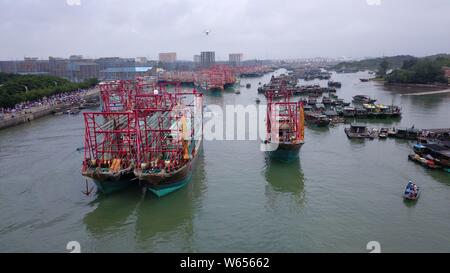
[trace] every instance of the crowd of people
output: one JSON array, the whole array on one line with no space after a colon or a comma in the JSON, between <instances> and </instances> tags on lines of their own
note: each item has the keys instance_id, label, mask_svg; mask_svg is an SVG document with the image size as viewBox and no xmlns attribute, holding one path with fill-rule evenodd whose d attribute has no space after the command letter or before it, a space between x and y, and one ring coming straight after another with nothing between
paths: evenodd
<instances>
[{"instance_id":1,"label":"crowd of people","mask_svg":"<svg viewBox=\"0 0 450 273\"><path fill-rule=\"evenodd\" d=\"M45 97L38 100L32 101L24 102L17 104L12 108L0 108L0 119L13 118L16 116L24 114L31 112L35 109L43 107L50 107L61 104L73 104L80 103L84 97L90 90L83 89L79 89L71 92L62 93L53 95L49 97Z\"/></svg>"}]
</instances>

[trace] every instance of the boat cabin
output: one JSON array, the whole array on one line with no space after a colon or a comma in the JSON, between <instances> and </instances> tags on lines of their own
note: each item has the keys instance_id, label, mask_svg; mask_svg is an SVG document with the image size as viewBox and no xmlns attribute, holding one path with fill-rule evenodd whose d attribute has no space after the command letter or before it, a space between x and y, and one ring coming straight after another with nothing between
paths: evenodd
<instances>
[{"instance_id":1,"label":"boat cabin","mask_svg":"<svg viewBox=\"0 0 450 273\"><path fill-rule=\"evenodd\" d=\"M367 126L364 125L352 124L350 128L350 133L360 134L367 133L368 131Z\"/></svg>"}]
</instances>

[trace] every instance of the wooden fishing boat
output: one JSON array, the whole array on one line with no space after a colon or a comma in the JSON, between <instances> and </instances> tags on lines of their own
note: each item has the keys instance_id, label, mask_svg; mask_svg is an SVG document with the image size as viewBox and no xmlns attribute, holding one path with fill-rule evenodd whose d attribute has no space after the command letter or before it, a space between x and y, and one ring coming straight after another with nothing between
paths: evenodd
<instances>
[{"instance_id":1,"label":"wooden fishing boat","mask_svg":"<svg viewBox=\"0 0 450 273\"><path fill-rule=\"evenodd\" d=\"M386 139L388 136L388 128L381 128L379 133L378 136L381 139Z\"/></svg>"},{"instance_id":2,"label":"wooden fishing boat","mask_svg":"<svg viewBox=\"0 0 450 273\"><path fill-rule=\"evenodd\" d=\"M314 112L308 112L310 113L305 113L305 120L310 124L320 127L324 127L329 125L330 123L330 119L325 115L320 113Z\"/></svg>"},{"instance_id":3,"label":"wooden fishing boat","mask_svg":"<svg viewBox=\"0 0 450 273\"><path fill-rule=\"evenodd\" d=\"M348 138L353 139L359 139L370 138L370 133L367 128L367 126L363 125L356 124L352 124L349 128L345 128L344 130Z\"/></svg>"}]
</instances>

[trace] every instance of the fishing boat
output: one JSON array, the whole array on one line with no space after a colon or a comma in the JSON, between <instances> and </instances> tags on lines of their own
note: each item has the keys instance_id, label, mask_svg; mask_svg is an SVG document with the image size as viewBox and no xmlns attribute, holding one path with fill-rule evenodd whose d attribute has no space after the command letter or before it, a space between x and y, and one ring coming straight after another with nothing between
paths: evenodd
<instances>
[{"instance_id":1,"label":"fishing boat","mask_svg":"<svg viewBox=\"0 0 450 273\"><path fill-rule=\"evenodd\" d=\"M135 163L134 159L136 152L134 141L136 136L135 121L132 113L112 113L94 112L92 113L84 113L85 127L85 135L84 158L82 166L82 175L92 179L96 185L99 193L109 194L129 186L133 183L134 174L133 169Z\"/></svg>"},{"instance_id":2,"label":"fishing boat","mask_svg":"<svg viewBox=\"0 0 450 273\"><path fill-rule=\"evenodd\" d=\"M340 82L330 81L328 83L329 88L330 87L341 88L342 84Z\"/></svg>"},{"instance_id":3,"label":"fishing boat","mask_svg":"<svg viewBox=\"0 0 450 273\"><path fill-rule=\"evenodd\" d=\"M366 95L355 95L357 96L353 96L353 102L357 103L361 103L361 104L365 103L368 104L372 104L376 102L378 100L374 99L373 99Z\"/></svg>"},{"instance_id":4,"label":"fishing boat","mask_svg":"<svg viewBox=\"0 0 450 273\"><path fill-rule=\"evenodd\" d=\"M158 197L163 197L183 187L189 183L192 176L192 172L202 144L203 126L203 99L202 94L195 91L171 95L174 96L169 100L176 105L163 109L139 109L137 118L139 126L138 143L137 147L138 151L138 161L134 173L141 183L150 191Z\"/></svg>"},{"instance_id":5,"label":"fishing boat","mask_svg":"<svg viewBox=\"0 0 450 273\"><path fill-rule=\"evenodd\" d=\"M352 107L348 106L343 108L343 116L346 117L355 117L356 111L355 107Z\"/></svg>"},{"instance_id":6,"label":"fishing boat","mask_svg":"<svg viewBox=\"0 0 450 273\"><path fill-rule=\"evenodd\" d=\"M263 143L264 149L269 156L270 157L283 162L290 162L297 159L299 156L299 151L304 143L304 115L303 104L299 102L293 102L289 101L289 94L286 95L283 101L274 102L270 96L268 100L266 123L266 131L267 135L266 139Z\"/></svg>"},{"instance_id":7,"label":"fishing boat","mask_svg":"<svg viewBox=\"0 0 450 273\"><path fill-rule=\"evenodd\" d=\"M348 138L353 139L359 139L370 138L370 133L367 128L368 127L364 125L354 124L350 124L352 125L348 128L344 128L346 129L344 130Z\"/></svg>"},{"instance_id":8,"label":"fishing boat","mask_svg":"<svg viewBox=\"0 0 450 273\"><path fill-rule=\"evenodd\" d=\"M329 125L330 124L330 120L326 115L315 112L311 112L309 113L305 113L305 118L307 122L316 126L320 127L324 127Z\"/></svg>"},{"instance_id":9,"label":"fishing boat","mask_svg":"<svg viewBox=\"0 0 450 273\"><path fill-rule=\"evenodd\" d=\"M435 169L438 168L438 167L433 159L428 157L429 156L423 157L416 153L412 153L408 155L408 159L419 164L423 165L423 166L431 169Z\"/></svg>"},{"instance_id":10,"label":"fishing boat","mask_svg":"<svg viewBox=\"0 0 450 273\"><path fill-rule=\"evenodd\" d=\"M322 104L327 105L331 105L332 103L332 101L330 97L323 97L322 100Z\"/></svg>"},{"instance_id":11,"label":"fishing boat","mask_svg":"<svg viewBox=\"0 0 450 273\"><path fill-rule=\"evenodd\" d=\"M412 200L417 200L419 197L420 193L420 189L416 184L411 181L409 181L405 189L403 196L405 199Z\"/></svg>"},{"instance_id":12,"label":"fishing boat","mask_svg":"<svg viewBox=\"0 0 450 273\"><path fill-rule=\"evenodd\" d=\"M312 105L314 105L318 102L317 101L315 98L310 97L308 100L308 105L314 106Z\"/></svg>"},{"instance_id":13,"label":"fishing boat","mask_svg":"<svg viewBox=\"0 0 450 273\"><path fill-rule=\"evenodd\" d=\"M386 128L381 128L379 133L378 136L381 139L386 139L388 136L388 130L390 129Z\"/></svg>"}]
</instances>

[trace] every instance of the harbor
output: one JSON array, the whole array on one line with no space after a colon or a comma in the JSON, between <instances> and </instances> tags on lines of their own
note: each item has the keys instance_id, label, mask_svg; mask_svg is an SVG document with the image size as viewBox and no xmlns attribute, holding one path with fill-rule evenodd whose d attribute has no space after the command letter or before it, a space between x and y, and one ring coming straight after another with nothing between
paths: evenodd
<instances>
[{"instance_id":1,"label":"harbor","mask_svg":"<svg viewBox=\"0 0 450 273\"><path fill-rule=\"evenodd\" d=\"M205 141L192 171L191 181L183 187L161 198L149 191L143 192L138 183L119 192L108 195L96 194L94 184L90 183L88 189L94 191L89 195L84 195L86 178L81 173L85 132L84 113L101 112L101 107L94 110L82 109L79 115L49 116L0 131L0 159L1 177L0 213L2 222L0 230L0 250L15 252L25 251L36 252L65 251L67 240L76 240L83 244L83 252L252 252L256 250L267 252L365 252L368 240L382 241L385 252L448 252L450 243L449 217L450 174L425 167L408 159L418 141L395 137L379 138L370 141L349 139L343 130L355 122L333 126L311 126L305 121L304 141L297 158L287 163L272 159L260 150L260 141ZM350 103L354 96L364 94L384 104L401 106L402 118L361 118L356 122L370 128L407 128L428 129L449 127L450 99L448 92L419 96L402 96L402 92L371 82L361 82L360 79L371 77L367 72L341 74L331 73L331 80L342 83L335 95ZM205 105L254 105L257 97L261 106L267 105L267 98L258 91L259 83L267 84L273 76L285 75L287 70L279 70L260 77L244 77L234 88L240 90L240 94L224 89L219 96L206 92L203 99ZM414 203L403 200L403 192L408 179L420 185L421 199ZM304 81L300 79L298 85L317 85L328 89L328 79ZM299 102L302 96L294 96L293 102ZM423 232L431 227L434 232ZM412 93L411 87L404 92Z\"/></svg>"}]
</instances>

